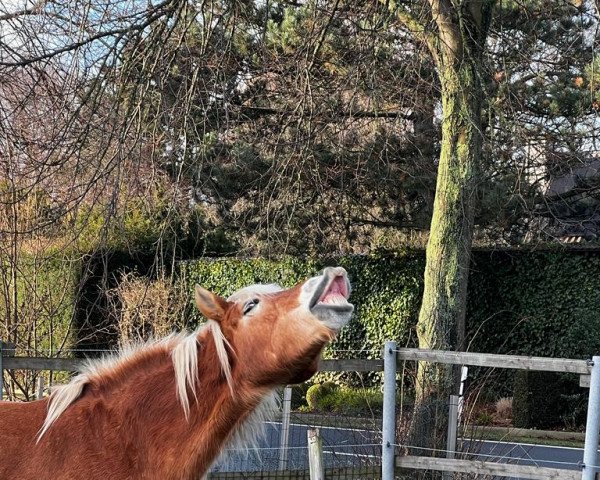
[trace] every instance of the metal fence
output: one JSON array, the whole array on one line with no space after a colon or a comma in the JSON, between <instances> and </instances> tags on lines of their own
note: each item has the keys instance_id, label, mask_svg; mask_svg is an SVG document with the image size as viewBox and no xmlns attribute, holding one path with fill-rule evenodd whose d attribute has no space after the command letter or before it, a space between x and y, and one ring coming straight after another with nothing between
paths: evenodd
<instances>
[{"instance_id":1,"label":"metal fence","mask_svg":"<svg viewBox=\"0 0 600 480\"><path fill-rule=\"evenodd\" d=\"M597 452L600 427L600 356L589 360L580 360L426 350L403 348L397 348L396 342L388 342L385 347L382 472L382 480L415 478L415 471L420 474L442 472L444 480L501 478L543 480L595 480L600 469ZM397 413L397 379L405 377L401 372L398 376L397 367L404 366L407 362L427 362L498 369L514 369L570 373L580 376L580 386L590 388L585 435L585 446L583 451L572 449L570 459L561 460L556 453L557 448L498 441L485 441L464 433L458 444L459 412L462 405L461 395L452 396L444 403L449 421L446 448L433 450L410 444L408 438L401 435L402 427L397 424L403 417Z\"/></svg>"}]
</instances>

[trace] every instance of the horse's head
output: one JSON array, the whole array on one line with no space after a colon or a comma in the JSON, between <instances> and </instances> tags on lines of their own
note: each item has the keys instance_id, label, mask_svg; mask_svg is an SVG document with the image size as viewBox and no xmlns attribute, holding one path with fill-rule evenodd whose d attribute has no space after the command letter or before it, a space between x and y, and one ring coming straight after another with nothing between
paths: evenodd
<instances>
[{"instance_id":1,"label":"horse's head","mask_svg":"<svg viewBox=\"0 0 600 480\"><path fill-rule=\"evenodd\" d=\"M321 350L351 318L353 307L347 300L350 292L350 286L346 271L340 267L328 267L318 276L309 279L288 290L283 290L275 285L258 285L244 288L225 299L197 285L195 295L196 304L204 316L219 323L223 334L233 350L230 354L234 377L251 385L268 387L304 381L315 373Z\"/></svg>"}]
</instances>

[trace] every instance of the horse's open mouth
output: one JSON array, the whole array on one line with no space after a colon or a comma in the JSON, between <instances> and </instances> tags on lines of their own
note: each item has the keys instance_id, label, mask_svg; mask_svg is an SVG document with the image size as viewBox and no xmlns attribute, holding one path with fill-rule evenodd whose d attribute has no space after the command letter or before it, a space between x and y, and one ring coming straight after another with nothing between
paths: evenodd
<instances>
[{"instance_id":1,"label":"horse's open mouth","mask_svg":"<svg viewBox=\"0 0 600 480\"><path fill-rule=\"evenodd\" d=\"M345 277L341 275L336 275L331 281L319 298L318 303L325 303L332 304L347 303L349 292L347 281Z\"/></svg>"},{"instance_id":2,"label":"horse's open mouth","mask_svg":"<svg viewBox=\"0 0 600 480\"><path fill-rule=\"evenodd\" d=\"M330 267L324 270L321 281L316 287L309 303L310 310L316 313L315 310L325 310L323 309L333 310L340 313L352 313L354 306L347 301L350 293L350 286L345 269L339 267L335 268Z\"/></svg>"}]
</instances>

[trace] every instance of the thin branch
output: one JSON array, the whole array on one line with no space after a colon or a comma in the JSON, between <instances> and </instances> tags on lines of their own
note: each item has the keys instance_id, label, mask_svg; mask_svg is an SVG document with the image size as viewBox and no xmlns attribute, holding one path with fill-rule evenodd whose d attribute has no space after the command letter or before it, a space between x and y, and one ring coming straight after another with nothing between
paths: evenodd
<instances>
[{"instance_id":1,"label":"thin branch","mask_svg":"<svg viewBox=\"0 0 600 480\"><path fill-rule=\"evenodd\" d=\"M414 37L416 39L426 44L437 65L438 51L438 39L436 35L427 29L427 25L411 13L406 6L392 2L388 3L387 1L381 0L381 2L389 6L390 11L394 13L396 17L409 31Z\"/></svg>"},{"instance_id":2,"label":"thin branch","mask_svg":"<svg viewBox=\"0 0 600 480\"><path fill-rule=\"evenodd\" d=\"M121 36L128 33L142 31L147 27L170 12L170 8L163 10L161 9L174 1L172 0L166 0L154 8L155 13L147 18L143 23L136 25L130 25L120 28L98 33L80 41L72 43L61 48L52 50L44 54L28 58L24 58L19 61L14 61L8 62L4 61L0 61L0 66L24 66L39 62L47 59L55 57L61 54L76 50L95 41L114 36Z\"/></svg>"},{"instance_id":3,"label":"thin branch","mask_svg":"<svg viewBox=\"0 0 600 480\"><path fill-rule=\"evenodd\" d=\"M335 118L380 118L395 119L414 120L415 116L414 113L406 113L395 111L336 111L331 116ZM250 118L256 118L262 116L274 115L283 116L293 116L297 114L297 110L282 110L266 107L241 106L241 113Z\"/></svg>"}]
</instances>

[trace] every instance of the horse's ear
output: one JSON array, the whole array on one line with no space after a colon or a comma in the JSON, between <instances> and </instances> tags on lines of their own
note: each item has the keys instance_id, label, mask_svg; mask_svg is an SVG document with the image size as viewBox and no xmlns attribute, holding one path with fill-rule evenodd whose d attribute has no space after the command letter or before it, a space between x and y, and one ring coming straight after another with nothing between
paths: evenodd
<instances>
[{"instance_id":1,"label":"horse's ear","mask_svg":"<svg viewBox=\"0 0 600 480\"><path fill-rule=\"evenodd\" d=\"M223 298L197 285L195 287L195 301L196 305L202 314L208 319L219 322L223 319L227 306L227 301Z\"/></svg>"}]
</instances>

